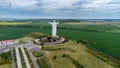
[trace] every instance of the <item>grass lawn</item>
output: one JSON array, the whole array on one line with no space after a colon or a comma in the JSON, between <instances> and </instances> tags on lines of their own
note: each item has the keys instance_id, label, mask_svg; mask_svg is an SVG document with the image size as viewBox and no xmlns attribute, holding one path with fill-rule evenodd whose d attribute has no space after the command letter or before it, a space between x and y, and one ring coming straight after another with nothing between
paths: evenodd
<instances>
[{"instance_id":1,"label":"grass lawn","mask_svg":"<svg viewBox=\"0 0 120 68\"><path fill-rule=\"evenodd\" d=\"M64 53L69 55L74 59L76 60L86 68L116 68L111 65L97 58L91 54L87 52L87 48L83 46L80 44L78 44L72 41L71 43L67 44L66 44L63 46L52 46L50 47L48 46L44 48L64 48L64 49L53 51L46 51L47 56L51 63L54 67L55 68L75 68L75 64L74 66L73 63L70 61L71 60L65 57L63 58L62 56ZM52 56L56 56L56 60L52 58L54 57Z\"/></svg>"},{"instance_id":2,"label":"grass lawn","mask_svg":"<svg viewBox=\"0 0 120 68\"><path fill-rule=\"evenodd\" d=\"M12 68L12 65L10 64L3 64L5 65L0 65L0 68Z\"/></svg>"}]
</instances>

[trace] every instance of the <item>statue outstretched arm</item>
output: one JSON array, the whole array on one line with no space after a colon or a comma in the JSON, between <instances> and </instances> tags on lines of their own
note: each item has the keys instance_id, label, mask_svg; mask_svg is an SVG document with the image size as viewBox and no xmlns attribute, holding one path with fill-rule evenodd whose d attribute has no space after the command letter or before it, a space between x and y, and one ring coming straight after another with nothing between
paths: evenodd
<instances>
[{"instance_id":1,"label":"statue outstretched arm","mask_svg":"<svg viewBox=\"0 0 120 68\"><path fill-rule=\"evenodd\" d=\"M48 22L50 24L54 24L52 22Z\"/></svg>"}]
</instances>

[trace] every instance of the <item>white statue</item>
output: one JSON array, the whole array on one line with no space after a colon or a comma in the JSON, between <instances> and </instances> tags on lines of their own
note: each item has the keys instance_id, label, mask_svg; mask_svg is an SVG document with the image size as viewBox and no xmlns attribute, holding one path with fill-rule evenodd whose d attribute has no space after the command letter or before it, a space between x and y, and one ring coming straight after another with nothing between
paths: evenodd
<instances>
[{"instance_id":1,"label":"white statue","mask_svg":"<svg viewBox=\"0 0 120 68\"><path fill-rule=\"evenodd\" d=\"M47 23L52 24L52 36L56 36L57 30L57 24L59 24L59 22L56 23L55 19L53 22L49 22Z\"/></svg>"}]
</instances>

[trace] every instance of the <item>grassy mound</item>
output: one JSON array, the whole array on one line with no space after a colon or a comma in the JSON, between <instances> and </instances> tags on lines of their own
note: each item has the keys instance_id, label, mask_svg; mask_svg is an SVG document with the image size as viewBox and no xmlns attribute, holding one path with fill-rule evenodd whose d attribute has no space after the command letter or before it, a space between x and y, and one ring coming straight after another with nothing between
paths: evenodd
<instances>
[{"instance_id":1,"label":"grassy mound","mask_svg":"<svg viewBox=\"0 0 120 68\"><path fill-rule=\"evenodd\" d=\"M55 68L77 68L75 67L80 68L115 68L115 67L108 63L103 61L104 60L102 60L98 58L92 54L88 52L88 48L87 48L81 44L77 44L77 43L72 41L68 44L63 45L65 46L45 46L44 48L50 49L53 48L54 50L55 51L51 50L53 51L49 50L45 51L45 52L47 56L47 57L53 66ZM69 48L66 50L55 50L56 47L56 49L61 48ZM56 56L56 57L54 60L53 57ZM70 55L69 56L69 57L66 56ZM75 51L70 51L73 50ZM70 50L68 49L72 49Z\"/></svg>"},{"instance_id":2,"label":"grassy mound","mask_svg":"<svg viewBox=\"0 0 120 68\"><path fill-rule=\"evenodd\" d=\"M34 38L38 38L46 36L49 36L47 34L39 32L34 32L29 34L26 36Z\"/></svg>"}]
</instances>

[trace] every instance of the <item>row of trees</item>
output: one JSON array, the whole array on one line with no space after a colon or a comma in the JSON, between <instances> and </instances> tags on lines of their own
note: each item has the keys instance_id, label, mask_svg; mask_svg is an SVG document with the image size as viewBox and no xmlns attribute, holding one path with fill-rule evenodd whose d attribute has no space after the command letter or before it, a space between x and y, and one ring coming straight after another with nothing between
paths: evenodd
<instances>
[{"instance_id":1,"label":"row of trees","mask_svg":"<svg viewBox=\"0 0 120 68\"><path fill-rule=\"evenodd\" d=\"M76 60L71 57L70 55L63 53L62 57L65 58L69 58L72 63L78 68L84 68L84 66ZM55 56L54 54L53 59L56 60L57 58L56 54Z\"/></svg>"},{"instance_id":2,"label":"row of trees","mask_svg":"<svg viewBox=\"0 0 120 68\"><path fill-rule=\"evenodd\" d=\"M86 40L83 39L75 41L78 43L89 44L87 45L92 44L96 43L96 41L92 40Z\"/></svg>"},{"instance_id":3,"label":"row of trees","mask_svg":"<svg viewBox=\"0 0 120 68\"><path fill-rule=\"evenodd\" d=\"M21 48L18 48L21 60L22 66L24 68L26 68L26 64L24 58Z\"/></svg>"},{"instance_id":4,"label":"row of trees","mask_svg":"<svg viewBox=\"0 0 120 68\"><path fill-rule=\"evenodd\" d=\"M49 25L41 25L43 26L39 25L0 25L0 28L9 27L16 27L29 28L38 28L51 29L51 26ZM58 26L58 29L62 29L73 30L81 31L92 32L106 32L102 30L93 29L83 28L81 28L69 27L71 26L67 27L69 26Z\"/></svg>"},{"instance_id":5,"label":"row of trees","mask_svg":"<svg viewBox=\"0 0 120 68\"><path fill-rule=\"evenodd\" d=\"M34 68L34 65L29 53L27 48L24 48L26 54L28 58L31 68Z\"/></svg>"}]
</instances>

